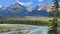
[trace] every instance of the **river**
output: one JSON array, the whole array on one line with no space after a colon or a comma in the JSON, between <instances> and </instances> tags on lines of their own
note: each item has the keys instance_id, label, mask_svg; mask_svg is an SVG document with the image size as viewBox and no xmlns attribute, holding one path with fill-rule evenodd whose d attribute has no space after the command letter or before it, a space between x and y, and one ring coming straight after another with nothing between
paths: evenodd
<instances>
[{"instance_id":1,"label":"river","mask_svg":"<svg viewBox=\"0 0 60 34\"><path fill-rule=\"evenodd\" d=\"M24 34L47 34L48 28L47 26L37 26L31 25L19 24L0 24L0 26L13 26L11 27L16 26L23 26L27 28L27 25L29 27L33 27L31 28L26 29L20 30L22 29L16 30L18 29L13 29L12 31L0 33L1 34L11 34L21 32Z\"/></svg>"}]
</instances>

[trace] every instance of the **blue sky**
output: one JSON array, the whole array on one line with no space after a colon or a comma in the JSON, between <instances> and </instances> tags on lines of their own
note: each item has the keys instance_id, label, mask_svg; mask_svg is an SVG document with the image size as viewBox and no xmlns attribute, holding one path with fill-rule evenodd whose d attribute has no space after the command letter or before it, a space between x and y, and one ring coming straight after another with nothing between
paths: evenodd
<instances>
[{"instance_id":1,"label":"blue sky","mask_svg":"<svg viewBox=\"0 0 60 34\"><path fill-rule=\"evenodd\" d=\"M3 6L11 6L9 5L13 4L17 2L21 4L22 5L29 7L33 7L41 4L47 2L51 2L53 0L0 0L0 7Z\"/></svg>"}]
</instances>

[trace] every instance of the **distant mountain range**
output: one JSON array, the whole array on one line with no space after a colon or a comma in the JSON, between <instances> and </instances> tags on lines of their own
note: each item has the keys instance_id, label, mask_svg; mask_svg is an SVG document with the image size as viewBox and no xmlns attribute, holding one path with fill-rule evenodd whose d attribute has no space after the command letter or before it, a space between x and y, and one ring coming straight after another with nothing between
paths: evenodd
<instances>
[{"instance_id":1,"label":"distant mountain range","mask_svg":"<svg viewBox=\"0 0 60 34\"><path fill-rule=\"evenodd\" d=\"M53 3L46 3L42 4L39 6L34 7L32 8L28 8L19 4L20 3L16 3L14 4L10 5L12 6L6 7L2 6L0 9L0 17L4 17L2 18L7 17L5 18L12 17L18 17L31 16L48 16L48 12L52 10L51 7L52 9Z\"/></svg>"}]
</instances>

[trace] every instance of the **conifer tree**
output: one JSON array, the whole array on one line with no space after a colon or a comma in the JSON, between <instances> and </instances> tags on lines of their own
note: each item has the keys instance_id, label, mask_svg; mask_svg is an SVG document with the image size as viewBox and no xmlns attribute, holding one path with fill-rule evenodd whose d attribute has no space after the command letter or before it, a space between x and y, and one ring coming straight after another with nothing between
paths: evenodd
<instances>
[{"instance_id":1,"label":"conifer tree","mask_svg":"<svg viewBox=\"0 0 60 34\"><path fill-rule=\"evenodd\" d=\"M51 20L52 23L51 24L50 31L49 29L48 34L58 34L57 30L58 24L58 17L59 9L58 11L59 5L58 0L52 0L54 1L54 5L53 9L54 7L53 14L54 15L53 20Z\"/></svg>"}]
</instances>

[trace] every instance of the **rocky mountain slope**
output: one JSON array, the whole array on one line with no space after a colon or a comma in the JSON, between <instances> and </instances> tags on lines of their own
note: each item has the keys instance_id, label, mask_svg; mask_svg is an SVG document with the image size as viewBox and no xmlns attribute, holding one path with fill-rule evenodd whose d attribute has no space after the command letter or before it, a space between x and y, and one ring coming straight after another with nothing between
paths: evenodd
<instances>
[{"instance_id":1,"label":"rocky mountain slope","mask_svg":"<svg viewBox=\"0 0 60 34\"><path fill-rule=\"evenodd\" d=\"M19 3L12 4L11 6L7 7L2 6L0 9L0 17L18 17L31 16L48 16L48 12L52 11L52 6L54 6L54 3L46 2L48 3L44 3L38 6L32 8L28 8L19 4ZM28 10L27 11L27 9L28 9Z\"/></svg>"}]
</instances>

